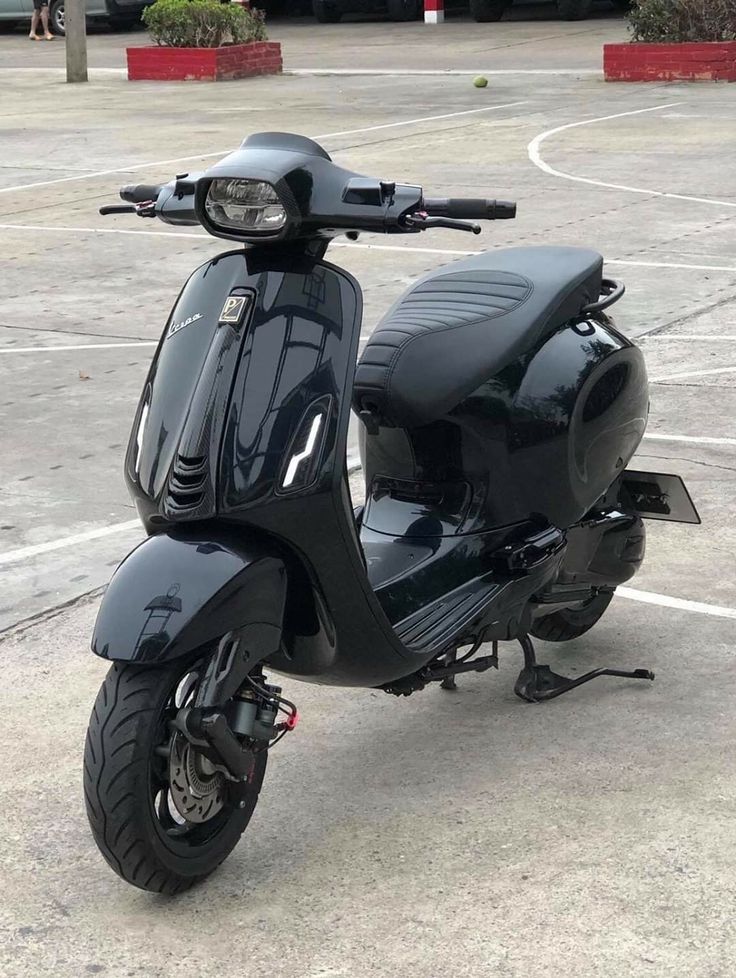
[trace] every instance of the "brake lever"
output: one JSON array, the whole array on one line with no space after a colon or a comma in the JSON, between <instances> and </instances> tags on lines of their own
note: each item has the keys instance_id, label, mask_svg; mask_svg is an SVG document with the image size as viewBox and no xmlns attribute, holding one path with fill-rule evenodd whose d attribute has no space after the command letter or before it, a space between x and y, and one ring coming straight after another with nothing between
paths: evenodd
<instances>
[{"instance_id":1,"label":"brake lever","mask_svg":"<svg viewBox=\"0 0 736 978\"><path fill-rule=\"evenodd\" d=\"M479 224L464 221L441 217L431 217L422 212L418 212L412 215L407 215L404 220L406 224L419 230L439 227L466 231L476 234L481 234L481 228Z\"/></svg>"},{"instance_id":2,"label":"brake lever","mask_svg":"<svg viewBox=\"0 0 736 978\"><path fill-rule=\"evenodd\" d=\"M147 201L140 204L136 204L104 205L99 208L99 213L104 216L112 214L133 213L140 217L154 218L156 216L155 209L155 201Z\"/></svg>"}]
</instances>

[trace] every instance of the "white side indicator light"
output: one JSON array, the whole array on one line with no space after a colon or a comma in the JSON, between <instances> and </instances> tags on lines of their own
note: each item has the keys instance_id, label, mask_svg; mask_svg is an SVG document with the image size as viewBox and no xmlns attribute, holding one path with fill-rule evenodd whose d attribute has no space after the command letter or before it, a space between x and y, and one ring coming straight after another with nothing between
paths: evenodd
<instances>
[{"instance_id":1,"label":"white side indicator light","mask_svg":"<svg viewBox=\"0 0 736 978\"><path fill-rule=\"evenodd\" d=\"M149 403L146 403L141 412L141 416L136 435L136 444L137 448L136 452L135 471L137 475L140 467L141 453L144 434L149 411Z\"/></svg>"},{"instance_id":2,"label":"white side indicator light","mask_svg":"<svg viewBox=\"0 0 736 978\"><path fill-rule=\"evenodd\" d=\"M313 419L305 447L302 451L292 456L285 475L282 481L282 488L287 488L292 485L300 465L305 460L309 458L313 453L317 437L322 422L323 414L317 414Z\"/></svg>"}]
</instances>

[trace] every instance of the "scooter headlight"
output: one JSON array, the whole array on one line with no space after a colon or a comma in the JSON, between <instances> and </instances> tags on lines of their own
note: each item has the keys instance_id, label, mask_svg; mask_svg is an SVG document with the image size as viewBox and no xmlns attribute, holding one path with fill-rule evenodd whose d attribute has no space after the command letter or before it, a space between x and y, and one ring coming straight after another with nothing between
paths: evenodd
<instances>
[{"instance_id":1,"label":"scooter headlight","mask_svg":"<svg viewBox=\"0 0 736 978\"><path fill-rule=\"evenodd\" d=\"M230 179L216 178L210 183L205 202L205 210L213 225L245 233L267 234L280 231L287 224L287 213L275 189L267 182L248 179L234 178Z\"/></svg>"}]
</instances>

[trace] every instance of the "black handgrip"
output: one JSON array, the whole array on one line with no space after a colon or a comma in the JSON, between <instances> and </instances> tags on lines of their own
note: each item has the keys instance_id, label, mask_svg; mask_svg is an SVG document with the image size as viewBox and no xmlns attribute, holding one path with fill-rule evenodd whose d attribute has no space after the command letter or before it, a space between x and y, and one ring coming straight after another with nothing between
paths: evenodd
<instances>
[{"instance_id":1,"label":"black handgrip","mask_svg":"<svg viewBox=\"0 0 736 978\"><path fill-rule=\"evenodd\" d=\"M104 205L99 208L99 213L104 216L111 214L136 213L136 207L131 204L124 204L122 205Z\"/></svg>"},{"instance_id":2,"label":"black handgrip","mask_svg":"<svg viewBox=\"0 0 736 978\"><path fill-rule=\"evenodd\" d=\"M139 185L129 185L120 189L119 195L123 200L135 203L141 203L149 201L156 201L163 185L151 185L141 184Z\"/></svg>"},{"instance_id":3,"label":"black handgrip","mask_svg":"<svg viewBox=\"0 0 736 978\"><path fill-rule=\"evenodd\" d=\"M425 198L423 204L424 209L428 215L445 217L463 220L489 220L514 218L516 214L516 203L479 198Z\"/></svg>"}]
</instances>

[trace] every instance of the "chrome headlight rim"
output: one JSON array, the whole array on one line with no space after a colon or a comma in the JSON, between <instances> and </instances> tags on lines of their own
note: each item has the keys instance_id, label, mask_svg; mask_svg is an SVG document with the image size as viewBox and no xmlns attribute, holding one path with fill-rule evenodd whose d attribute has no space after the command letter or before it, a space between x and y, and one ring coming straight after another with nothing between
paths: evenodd
<instances>
[{"instance_id":1,"label":"chrome headlight rim","mask_svg":"<svg viewBox=\"0 0 736 978\"><path fill-rule=\"evenodd\" d=\"M273 181L260 177L235 174L214 173L198 181L196 194L195 209L200 224L211 234L218 237L240 241L250 241L277 240L293 237L295 228L301 223L300 215L295 208L292 196L281 180ZM207 206L211 186L216 181L239 181L262 184L270 186L284 211L285 219L278 227L264 228L239 227L232 225L218 223L209 212Z\"/></svg>"}]
</instances>

